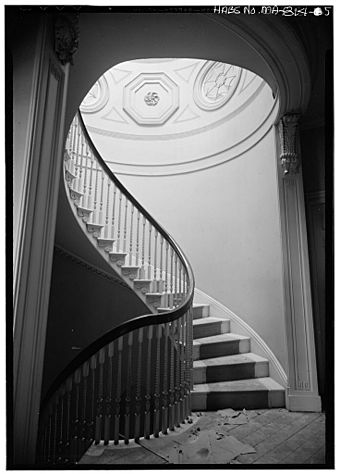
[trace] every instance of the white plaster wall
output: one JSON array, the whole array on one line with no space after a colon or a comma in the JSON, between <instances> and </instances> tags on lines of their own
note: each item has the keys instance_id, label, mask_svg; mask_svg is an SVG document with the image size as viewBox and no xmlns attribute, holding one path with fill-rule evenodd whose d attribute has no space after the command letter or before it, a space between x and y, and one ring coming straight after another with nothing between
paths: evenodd
<instances>
[{"instance_id":1,"label":"white plaster wall","mask_svg":"<svg viewBox=\"0 0 340 474\"><path fill-rule=\"evenodd\" d=\"M282 364L287 370L287 361L283 307L280 231L275 157L275 131L271 131L255 148L238 158L216 167L203 171L184 175L160 177L149 177L123 176L119 177L126 186L152 214L171 234L180 245L192 264L195 275L197 287L221 302L247 322L266 342Z\"/></svg>"}]
</instances>

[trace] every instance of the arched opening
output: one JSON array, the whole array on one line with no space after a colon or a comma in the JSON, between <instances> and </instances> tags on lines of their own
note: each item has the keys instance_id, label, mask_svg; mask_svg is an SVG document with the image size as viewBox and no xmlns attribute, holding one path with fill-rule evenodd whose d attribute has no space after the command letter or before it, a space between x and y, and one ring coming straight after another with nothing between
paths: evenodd
<instances>
[{"instance_id":1,"label":"arched opening","mask_svg":"<svg viewBox=\"0 0 340 474\"><path fill-rule=\"evenodd\" d=\"M140 15L122 14L102 14L99 18L87 13L80 15L80 27L82 40L74 65L69 74L68 98L66 105L65 134L82 99L98 77L110 67L130 59L150 57L175 57L208 58L214 61L235 64L249 69L264 78L280 101L280 108L277 118L288 112L303 112L307 105L310 92L310 80L305 52L301 42L288 24L273 18L236 18L207 14L180 16L173 14L168 16L151 14ZM309 392L311 404L307 409L313 409L315 397L315 380L300 380L295 375L294 370L307 371L314 363L313 358L304 359L302 365L294 368L294 357L305 356L305 348L297 344L291 354L290 366L294 377L293 384L301 391ZM292 179L293 188L300 191L293 198L291 209L295 210L304 222L302 190L297 180ZM25 419L25 434L38 409L37 401L39 397L33 397L32 406L36 407ZM35 334L37 340L41 341L39 351L43 348L44 334L44 326L35 326ZM297 228L295 237L290 242L298 241L305 229ZM304 267L306 271L298 272L294 268L294 275L308 275L308 268ZM308 342L312 329L307 325L308 333L302 342ZM34 86L44 89L46 81ZM61 114L61 104L57 111L56 118ZM288 227L290 221L285 221L286 230L291 231ZM36 373L41 372L41 361ZM294 199L300 199L296 208ZM302 240L303 248L306 248L306 241ZM34 347L31 340L26 345ZM36 293L42 293L40 285ZM286 208L289 203L284 196ZM29 445L34 444L34 435ZM306 262L305 252L302 261ZM306 320L303 312L302 321ZM32 448L29 455L32 459ZM59 97L60 104L63 97ZM288 187L284 190L289 193ZM297 409L298 404L292 408Z\"/></svg>"}]
</instances>

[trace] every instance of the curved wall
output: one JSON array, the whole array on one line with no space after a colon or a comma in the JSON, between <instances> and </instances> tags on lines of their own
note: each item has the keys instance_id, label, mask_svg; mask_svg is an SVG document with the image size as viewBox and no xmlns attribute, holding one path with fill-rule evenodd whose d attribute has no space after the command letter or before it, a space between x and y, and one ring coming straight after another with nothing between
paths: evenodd
<instances>
[{"instance_id":1,"label":"curved wall","mask_svg":"<svg viewBox=\"0 0 340 474\"><path fill-rule=\"evenodd\" d=\"M278 193L276 173L276 147L274 123L279 105L262 79L252 74L245 91L241 80L232 98L217 110L200 111L200 117L192 121L190 134L172 133L176 114L162 125L138 125L133 121L130 128L125 126L129 134L123 134L121 126L103 119L112 106L111 95L116 93L115 100L119 112L124 116L124 103L118 108L119 87L113 87L104 106L99 111L82 113L91 137L99 152L126 187L175 239L187 255L193 267L197 287L229 308L251 326L266 342L286 370L287 364L282 287L283 289ZM185 84L178 80L180 96L185 88L184 96L192 95L196 82L194 74ZM159 70L168 67L167 74L173 79L169 70L172 63L158 63ZM201 130L199 125L200 119L211 125ZM136 77L149 66L142 63ZM126 70L130 67L126 63L117 67ZM135 79L126 77L126 83ZM181 102L177 112L181 113ZM199 113L198 107L192 109Z\"/></svg>"},{"instance_id":2,"label":"curved wall","mask_svg":"<svg viewBox=\"0 0 340 474\"><path fill-rule=\"evenodd\" d=\"M221 302L248 323L266 342L286 370L287 362L282 287L283 289L279 214L275 156L275 134L273 128L255 147L238 158L207 170L183 175L155 177L119 176L123 183L143 204L179 243L193 267L197 287Z\"/></svg>"}]
</instances>

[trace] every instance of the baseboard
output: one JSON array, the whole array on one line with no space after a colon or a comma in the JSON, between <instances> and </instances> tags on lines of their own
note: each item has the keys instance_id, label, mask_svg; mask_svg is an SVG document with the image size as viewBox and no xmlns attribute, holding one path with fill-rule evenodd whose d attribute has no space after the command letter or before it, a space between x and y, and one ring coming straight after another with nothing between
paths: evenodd
<instances>
[{"instance_id":1,"label":"baseboard","mask_svg":"<svg viewBox=\"0 0 340 474\"><path fill-rule=\"evenodd\" d=\"M307 392L297 392L293 393L288 393L286 399L287 409L294 412L321 412L322 407L321 406L321 400L320 396L313 393Z\"/></svg>"}]
</instances>

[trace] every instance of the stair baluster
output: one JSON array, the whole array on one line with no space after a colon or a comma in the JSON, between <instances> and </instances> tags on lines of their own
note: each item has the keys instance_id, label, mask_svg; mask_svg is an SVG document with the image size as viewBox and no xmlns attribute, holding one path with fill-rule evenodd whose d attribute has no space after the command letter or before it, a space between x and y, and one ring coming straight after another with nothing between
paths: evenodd
<instances>
[{"instance_id":1,"label":"stair baluster","mask_svg":"<svg viewBox=\"0 0 340 474\"><path fill-rule=\"evenodd\" d=\"M135 423L134 438L137 442L140 436L141 426L141 412L142 406L141 389L142 367L142 354L144 334L144 328L140 328L138 331L138 349L137 372L137 377L136 381L137 383L136 387L135 408Z\"/></svg>"},{"instance_id":2,"label":"stair baluster","mask_svg":"<svg viewBox=\"0 0 340 474\"><path fill-rule=\"evenodd\" d=\"M117 188L115 184L113 184L113 200L112 204L111 221L111 230L110 239L111 237L114 241L115 239L115 225L116 207L116 200Z\"/></svg>"},{"instance_id":3,"label":"stair baluster","mask_svg":"<svg viewBox=\"0 0 340 474\"><path fill-rule=\"evenodd\" d=\"M119 203L118 216L117 235L117 252L119 252L121 247L121 227L122 209L122 198L123 196L122 191L120 191L119 196Z\"/></svg>"},{"instance_id":4,"label":"stair baluster","mask_svg":"<svg viewBox=\"0 0 340 474\"><path fill-rule=\"evenodd\" d=\"M127 337L128 350L127 373L126 393L125 402L124 428L124 440L125 444L129 444L130 424L131 400L131 395L132 373L132 351L133 339L134 331L131 331Z\"/></svg>"},{"instance_id":5,"label":"stair baluster","mask_svg":"<svg viewBox=\"0 0 340 474\"><path fill-rule=\"evenodd\" d=\"M153 327L152 325L148 327L147 340L147 369L146 378L145 409L145 438L148 439L150 438L151 424L151 412L150 414L151 408L151 342L153 335Z\"/></svg>"},{"instance_id":6,"label":"stair baluster","mask_svg":"<svg viewBox=\"0 0 340 474\"><path fill-rule=\"evenodd\" d=\"M113 360L114 352L114 344L112 341L108 346L108 356L107 379L107 390L105 400L105 407L104 430L104 445L108 445L110 438L110 431L112 420L112 410L113 388L113 380L114 374L113 376L114 366Z\"/></svg>"},{"instance_id":7,"label":"stair baluster","mask_svg":"<svg viewBox=\"0 0 340 474\"><path fill-rule=\"evenodd\" d=\"M141 274L140 272L141 278L146 278L147 273L146 269L145 250L146 243L145 238L146 219L144 215L143 217L142 226L142 249L141 268Z\"/></svg>"},{"instance_id":8,"label":"stair baluster","mask_svg":"<svg viewBox=\"0 0 340 474\"><path fill-rule=\"evenodd\" d=\"M123 337L118 338L118 349L117 372L116 390L115 405L114 428L114 444L119 444L120 415L121 392L122 380L122 359L123 341Z\"/></svg>"},{"instance_id":9,"label":"stair baluster","mask_svg":"<svg viewBox=\"0 0 340 474\"><path fill-rule=\"evenodd\" d=\"M124 221L123 240L123 250L124 254L126 252L127 244L127 227L128 209L128 199L129 198L125 197L125 204Z\"/></svg>"},{"instance_id":10,"label":"stair baluster","mask_svg":"<svg viewBox=\"0 0 340 474\"><path fill-rule=\"evenodd\" d=\"M152 241L151 237L152 229L152 225L150 221L149 224L149 232L148 249L148 279L151 279L151 249Z\"/></svg>"},{"instance_id":11,"label":"stair baluster","mask_svg":"<svg viewBox=\"0 0 340 474\"><path fill-rule=\"evenodd\" d=\"M175 380L175 359L174 361L175 355L175 329L176 321L172 321L171 324L170 350L170 387L169 392L170 396L169 403L169 429L174 431L175 425L175 388L174 384Z\"/></svg>"},{"instance_id":12,"label":"stair baluster","mask_svg":"<svg viewBox=\"0 0 340 474\"><path fill-rule=\"evenodd\" d=\"M130 214L131 212L130 226L130 230L129 228L130 234L129 253L129 265L131 266L133 263L133 233L134 215L134 211L135 209L131 202L131 209Z\"/></svg>"},{"instance_id":13,"label":"stair baluster","mask_svg":"<svg viewBox=\"0 0 340 474\"><path fill-rule=\"evenodd\" d=\"M159 437L159 431L161 430L160 423L160 362L161 364L160 357L161 359L160 350L160 345L162 333L162 325L158 325L156 328L156 356L155 379L155 385L154 400L153 433L155 437Z\"/></svg>"},{"instance_id":14,"label":"stair baluster","mask_svg":"<svg viewBox=\"0 0 340 474\"><path fill-rule=\"evenodd\" d=\"M168 390L169 386L168 371L168 347L170 330L170 323L166 323L164 326L164 357L163 380L162 403L162 433L167 435L168 421Z\"/></svg>"},{"instance_id":15,"label":"stair baluster","mask_svg":"<svg viewBox=\"0 0 340 474\"><path fill-rule=\"evenodd\" d=\"M109 216L110 196L110 191L111 183L109 179L107 177L106 184L106 196L105 215L105 219L104 234L104 238L107 239L109 235Z\"/></svg>"},{"instance_id":16,"label":"stair baluster","mask_svg":"<svg viewBox=\"0 0 340 474\"><path fill-rule=\"evenodd\" d=\"M140 250L140 240L139 242L140 236L140 220L141 214L139 210L137 210L137 214L136 231L136 238L135 251L135 255L136 265L139 266L140 264L139 254ZM143 278L142 274L141 276L141 271L142 269L140 267L139 276L141 278Z\"/></svg>"}]
</instances>

